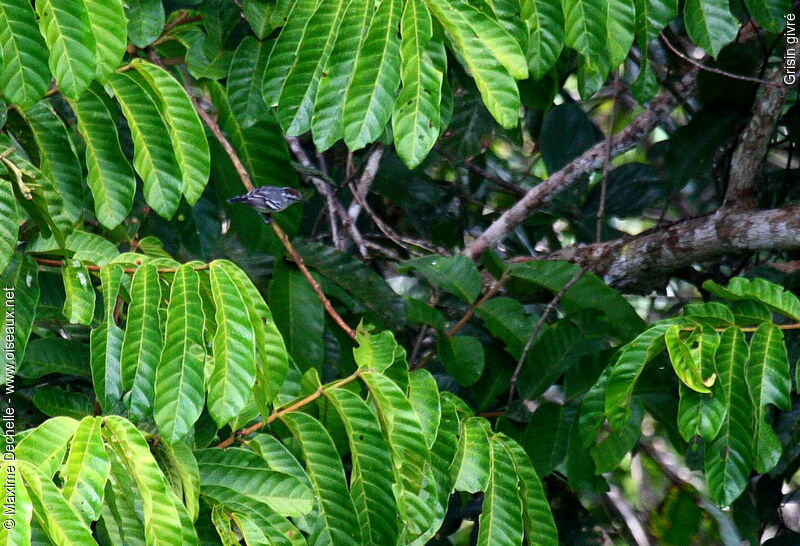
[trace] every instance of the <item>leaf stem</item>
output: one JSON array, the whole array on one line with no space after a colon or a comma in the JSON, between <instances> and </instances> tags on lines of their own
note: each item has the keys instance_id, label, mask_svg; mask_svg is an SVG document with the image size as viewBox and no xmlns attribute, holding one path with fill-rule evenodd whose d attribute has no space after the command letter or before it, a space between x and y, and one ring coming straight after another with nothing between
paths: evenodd
<instances>
[{"instance_id":1,"label":"leaf stem","mask_svg":"<svg viewBox=\"0 0 800 546\"><path fill-rule=\"evenodd\" d=\"M354 381L361 376L362 370L358 369L354 373L347 377L319 388L314 392L284 408L273 411L268 418L236 432L216 446L221 449L227 448L235 442L237 438L242 438L259 430L284 415L295 411L318 399L322 396L329 390L345 385Z\"/></svg>"}]
</instances>

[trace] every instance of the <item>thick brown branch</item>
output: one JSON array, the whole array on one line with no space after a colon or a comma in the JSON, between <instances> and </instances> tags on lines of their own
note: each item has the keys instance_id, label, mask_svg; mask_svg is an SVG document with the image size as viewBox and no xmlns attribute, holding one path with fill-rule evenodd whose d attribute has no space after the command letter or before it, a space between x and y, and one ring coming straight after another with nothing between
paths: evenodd
<instances>
[{"instance_id":1,"label":"thick brown branch","mask_svg":"<svg viewBox=\"0 0 800 546\"><path fill-rule=\"evenodd\" d=\"M800 203L780 209L745 211L722 209L713 214L677 222L664 228L655 228L637 236L589 245L576 245L548 255L547 259L566 260L586 267L603 277L608 284L628 292L646 292L663 286L672 274L694 264L710 261L724 255L765 250L779 251L800 249Z\"/></svg>"},{"instance_id":2,"label":"thick brown branch","mask_svg":"<svg viewBox=\"0 0 800 546\"><path fill-rule=\"evenodd\" d=\"M731 162L731 180L725 197L724 206L739 208L752 208L755 204L752 194L753 186L759 169L765 158L768 146L777 122L781 115L786 98L787 88L783 83L784 73L779 69L770 79L770 85L765 87L763 93L753 109L753 114L748 125L742 133Z\"/></svg>"},{"instance_id":3,"label":"thick brown branch","mask_svg":"<svg viewBox=\"0 0 800 546\"><path fill-rule=\"evenodd\" d=\"M505 212L476 239L466 247L463 253L473 259L477 259L490 247L498 243L525 220L531 214L561 191L577 181L584 175L602 168L609 151L612 158L634 147L665 119L679 103L670 93L663 92L651 102L649 106L620 133L612 137L610 146L605 142L600 142L531 190L511 208ZM685 97L693 87L697 71L693 70L686 75L679 86L679 95Z\"/></svg>"}]
</instances>

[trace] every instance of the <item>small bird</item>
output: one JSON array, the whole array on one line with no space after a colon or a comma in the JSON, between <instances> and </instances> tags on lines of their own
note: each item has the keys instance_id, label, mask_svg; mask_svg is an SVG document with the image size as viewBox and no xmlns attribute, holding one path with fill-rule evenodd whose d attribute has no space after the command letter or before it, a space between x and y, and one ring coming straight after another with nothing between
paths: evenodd
<instances>
[{"instance_id":1,"label":"small bird","mask_svg":"<svg viewBox=\"0 0 800 546\"><path fill-rule=\"evenodd\" d=\"M258 211L267 225L273 221L272 213L283 211L291 205L299 201L303 201L303 196L298 190L288 187L263 186L252 190L245 194L233 197L227 200L229 204L244 203Z\"/></svg>"}]
</instances>

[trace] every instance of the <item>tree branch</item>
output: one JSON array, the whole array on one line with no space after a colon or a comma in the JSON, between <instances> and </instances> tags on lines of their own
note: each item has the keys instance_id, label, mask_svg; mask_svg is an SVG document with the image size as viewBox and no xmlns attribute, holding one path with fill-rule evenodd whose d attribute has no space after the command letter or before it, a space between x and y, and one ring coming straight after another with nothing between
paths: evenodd
<instances>
[{"instance_id":1,"label":"tree branch","mask_svg":"<svg viewBox=\"0 0 800 546\"><path fill-rule=\"evenodd\" d=\"M355 186L354 196L355 200L350 206L348 213L354 223L356 222L361 211L363 201L365 201L370 188L377 174L384 153L384 149L382 145L377 145L369 154L365 162L365 166L361 176L356 184L351 184L351 189Z\"/></svg>"},{"instance_id":2,"label":"tree branch","mask_svg":"<svg viewBox=\"0 0 800 546\"><path fill-rule=\"evenodd\" d=\"M610 146L605 142L600 142L531 190L511 208L505 212L476 239L465 248L464 254L473 259L477 259L490 247L498 243L525 220L534 211L581 177L602 167L608 152L614 157L634 147L660 123L666 119L679 102L669 93L662 91L650 104L645 111L635 118L623 131L612 137ZM686 74L679 86L679 96L684 97L693 89L697 71L693 70Z\"/></svg>"},{"instance_id":3,"label":"tree branch","mask_svg":"<svg viewBox=\"0 0 800 546\"><path fill-rule=\"evenodd\" d=\"M758 171L766 155L768 146L776 124L781 115L786 98L787 88L783 83L784 74L779 68L769 81L770 85L766 86L760 98L753 109L753 114L748 125L742 133L731 161L731 180L726 193L723 206L742 209L755 207L755 203L752 192Z\"/></svg>"},{"instance_id":4,"label":"tree branch","mask_svg":"<svg viewBox=\"0 0 800 546\"><path fill-rule=\"evenodd\" d=\"M800 203L785 208L756 211L746 211L721 209L712 214L680 221L666 227L653 229L638 235L601 243L574 246L549 254L545 259L566 260L588 268L598 274L612 287L631 292L648 292L663 285L673 273L697 263L709 261L723 255L764 250L800 250Z\"/></svg>"}]
</instances>

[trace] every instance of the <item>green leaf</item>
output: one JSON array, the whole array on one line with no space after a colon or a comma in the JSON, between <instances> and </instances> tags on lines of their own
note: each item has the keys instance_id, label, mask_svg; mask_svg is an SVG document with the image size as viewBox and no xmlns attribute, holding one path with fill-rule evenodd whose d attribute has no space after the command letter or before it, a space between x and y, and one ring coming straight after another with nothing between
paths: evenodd
<instances>
[{"instance_id":1,"label":"green leaf","mask_svg":"<svg viewBox=\"0 0 800 546\"><path fill-rule=\"evenodd\" d=\"M428 47L439 47L438 41L431 43L433 32L431 16L423 0L409 0L405 5L401 22L401 32L402 88L395 104L392 116L392 128L397 152L409 168L414 168L424 160L438 138L441 128L441 122L439 109L443 76L447 66L439 66L435 63L436 57L428 54Z\"/></svg>"},{"instance_id":2,"label":"green leaf","mask_svg":"<svg viewBox=\"0 0 800 546\"><path fill-rule=\"evenodd\" d=\"M371 370L382 373L393 364L395 352L397 348L397 344L394 337L390 331L383 331L377 334L369 334L362 328L357 329L357 342L359 346L353 349L353 354L356 362L361 369L367 370Z\"/></svg>"},{"instance_id":3,"label":"green leaf","mask_svg":"<svg viewBox=\"0 0 800 546\"><path fill-rule=\"evenodd\" d=\"M325 151L343 136L343 111L346 94L353 76L360 46L369 27L369 23L373 10L367 8L372 5L366 0L351 0L342 19L336 39L318 85L312 120L312 130L314 143L318 150Z\"/></svg>"},{"instance_id":4,"label":"green leaf","mask_svg":"<svg viewBox=\"0 0 800 546\"><path fill-rule=\"evenodd\" d=\"M639 437L644 414L643 405L639 398L634 398L631 403L629 416L623 427L613 431L589 451L596 467L594 473L599 474L613 471L621 462L625 455L633 449Z\"/></svg>"},{"instance_id":5,"label":"green leaf","mask_svg":"<svg viewBox=\"0 0 800 546\"><path fill-rule=\"evenodd\" d=\"M429 449L433 447L437 435L437 431L441 417L441 407L437 383L434 377L426 369L419 369L409 373L409 401L417 414L422 427L422 431Z\"/></svg>"},{"instance_id":6,"label":"green leaf","mask_svg":"<svg viewBox=\"0 0 800 546\"><path fill-rule=\"evenodd\" d=\"M153 64L142 62L134 62L133 67L141 77L141 84L151 95L169 129L170 140L180 169L182 183L181 190L190 206L196 205L209 179L210 167L209 147L202 124L195 108L182 85L163 69Z\"/></svg>"},{"instance_id":7,"label":"green leaf","mask_svg":"<svg viewBox=\"0 0 800 546\"><path fill-rule=\"evenodd\" d=\"M561 303L569 313L585 309L599 310L607 319L610 327L621 339L627 341L639 334L645 328L645 323L622 295L607 285L598 277L590 273L584 273L561 298ZM578 267L567 262L547 261L518 264L512 267L509 272L511 280L506 286L511 286L512 290L527 294L527 290L517 290L530 283L535 288L543 288L557 295L578 271Z\"/></svg>"},{"instance_id":8,"label":"green leaf","mask_svg":"<svg viewBox=\"0 0 800 546\"><path fill-rule=\"evenodd\" d=\"M636 42L641 53L640 74L631 87L639 103L645 103L652 99L658 91L659 85L647 54L649 45L658 35L665 26L677 16L678 12L677 0L634 0L636 15Z\"/></svg>"},{"instance_id":9,"label":"green leaf","mask_svg":"<svg viewBox=\"0 0 800 546\"><path fill-rule=\"evenodd\" d=\"M104 316L104 320L108 325L115 324L115 308L118 302L118 298L124 275L124 270L122 266L118 264L110 264L101 266L100 273L101 287L104 306L105 307Z\"/></svg>"},{"instance_id":10,"label":"green leaf","mask_svg":"<svg viewBox=\"0 0 800 546\"><path fill-rule=\"evenodd\" d=\"M95 294L88 269L82 265L71 265L63 264L62 273L66 295L63 310L63 314L71 324L79 324L90 325L94 314Z\"/></svg>"},{"instance_id":11,"label":"green leaf","mask_svg":"<svg viewBox=\"0 0 800 546\"><path fill-rule=\"evenodd\" d=\"M44 386L37 389L32 397L32 401L36 408L46 415L51 417L60 416L66 416L79 419L92 414L93 410L93 406L89 399L86 395L76 392L66 391L60 388L51 386Z\"/></svg>"},{"instance_id":12,"label":"green leaf","mask_svg":"<svg viewBox=\"0 0 800 546\"><path fill-rule=\"evenodd\" d=\"M323 535L326 541L335 544L357 544L363 542L362 531L359 526L351 494L347 489L345 476L341 461L329 434L319 421L304 413L295 412L283 415L281 418L299 444L306 464L306 469L318 501Z\"/></svg>"},{"instance_id":13,"label":"green leaf","mask_svg":"<svg viewBox=\"0 0 800 546\"><path fill-rule=\"evenodd\" d=\"M381 0L371 19L369 27L359 48L355 63L353 75L346 92L343 110L343 133L345 141L350 150L357 150L378 139L390 118L396 97L396 92L400 82L400 46L397 30L402 8L400 0Z\"/></svg>"},{"instance_id":14,"label":"green leaf","mask_svg":"<svg viewBox=\"0 0 800 546\"><path fill-rule=\"evenodd\" d=\"M277 106L279 101L286 78L298 54L300 44L306 31L307 25L317 5L317 0L297 0L293 5L285 25L281 31L270 54L264 74L262 86L262 92L264 100L268 106Z\"/></svg>"},{"instance_id":15,"label":"green leaf","mask_svg":"<svg viewBox=\"0 0 800 546\"><path fill-rule=\"evenodd\" d=\"M706 50L712 57L716 58L723 47L735 39L739 30L738 20L730 12L728 0L687 0L684 9L684 19L687 32L692 41L700 47Z\"/></svg>"},{"instance_id":16,"label":"green leaf","mask_svg":"<svg viewBox=\"0 0 800 546\"><path fill-rule=\"evenodd\" d=\"M102 523L109 538L114 544L123 543L135 546L145 546L145 532L143 520L141 513L142 499L132 476L130 476L120 459L113 450L108 449L107 454L111 463L111 472L106 487L103 508Z\"/></svg>"},{"instance_id":17,"label":"green leaf","mask_svg":"<svg viewBox=\"0 0 800 546\"><path fill-rule=\"evenodd\" d=\"M558 58L564 46L564 16L561 2L556 0L522 0L521 17L526 23L529 29L528 47L526 56L531 77L536 80L542 79L550 70Z\"/></svg>"},{"instance_id":18,"label":"green leaf","mask_svg":"<svg viewBox=\"0 0 800 546\"><path fill-rule=\"evenodd\" d=\"M267 118L267 106L262 96L261 87L266 66L274 41L259 41L250 36L246 36L239 45L232 59L226 83L229 105L237 121L244 127L248 127L260 120Z\"/></svg>"},{"instance_id":19,"label":"green leaf","mask_svg":"<svg viewBox=\"0 0 800 546\"><path fill-rule=\"evenodd\" d=\"M136 186L133 170L121 150L115 122L102 100L90 89L77 100L70 102L78 121L78 128L86 143L86 161L88 169L87 181L93 195L97 219L105 228L112 229L121 223L131 209Z\"/></svg>"},{"instance_id":20,"label":"green leaf","mask_svg":"<svg viewBox=\"0 0 800 546\"><path fill-rule=\"evenodd\" d=\"M699 363L695 361L690 351L688 345L680 338L681 326L673 325L668 328L664 334L664 339L672 364L677 376L686 386L695 391L701 393L711 393L711 391L706 383L712 384L715 378L713 375L709 378L705 379L702 377Z\"/></svg>"},{"instance_id":21,"label":"green leaf","mask_svg":"<svg viewBox=\"0 0 800 546\"><path fill-rule=\"evenodd\" d=\"M31 521L33 513L33 506L28 492L22 480L18 480L10 491L4 487L0 491L0 500L4 506L15 505L14 524L9 530L4 526L0 527L0 544L7 546L27 546L31 544ZM14 466L13 461L3 461L0 465L0 472L5 476L12 475Z\"/></svg>"},{"instance_id":22,"label":"green leaf","mask_svg":"<svg viewBox=\"0 0 800 546\"><path fill-rule=\"evenodd\" d=\"M256 378L256 367L255 334L250 319L245 301L246 293L242 291L228 271L218 260L210 264L210 280L215 309L215 320L217 328L213 340L213 368L208 381L208 402L209 412L220 427L236 416L244 407L251 395L251 390Z\"/></svg>"},{"instance_id":23,"label":"green leaf","mask_svg":"<svg viewBox=\"0 0 800 546\"><path fill-rule=\"evenodd\" d=\"M85 1L55 0L45 0L36 3L40 31L50 51L49 62L50 71L56 78L60 91L70 98L77 98L86 90L97 72L96 43Z\"/></svg>"},{"instance_id":24,"label":"green leaf","mask_svg":"<svg viewBox=\"0 0 800 546\"><path fill-rule=\"evenodd\" d=\"M503 435L496 435L492 440L502 443L511 456L514 464L514 470L518 478L518 494L523 508L522 521L526 534L530 543L544 546L556 546L558 542L557 530L543 486L523 448L513 440Z\"/></svg>"},{"instance_id":25,"label":"green leaf","mask_svg":"<svg viewBox=\"0 0 800 546\"><path fill-rule=\"evenodd\" d=\"M361 377L368 388L378 409L378 416L392 451L394 467L398 473L403 487L413 493L418 492L422 482L425 464L430 459L419 419L410 402L401 389L388 377L372 372L362 372Z\"/></svg>"},{"instance_id":26,"label":"green leaf","mask_svg":"<svg viewBox=\"0 0 800 546\"><path fill-rule=\"evenodd\" d=\"M125 53L127 45L127 24L122 0L84 0L92 30L96 43L97 70L95 76L98 80L102 81L118 67Z\"/></svg>"},{"instance_id":27,"label":"green leaf","mask_svg":"<svg viewBox=\"0 0 800 546\"><path fill-rule=\"evenodd\" d=\"M393 475L385 471L392 465L389 448L383 436L375 416L361 398L345 389L338 388L326 390L325 395L339 414L347 432L353 466L350 479L350 491L364 538L370 544L395 544L397 540L397 508L392 490L393 484Z\"/></svg>"},{"instance_id":28,"label":"green leaf","mask_svg":"<svg viewBox=\"0 0 800 546\"><path fill-rule=\"evenodd\" d=\"M742 300L740 301L735 301L730 304L730 309L735 317L735 323L740 326L758 325L764 322L772 322L772 312L764 305L755 301Z\"/></svg>"},{"instance_id":29,"label":"green leaf","mask_svg":"<svg viewBox=\"0 0 800 546\"><path fill-rule=\"evenodd\" d=\"M110 463L106 454L101 434L101 419L96 417L85 417L80 423L74 434L70 447L70 452L61 474L64 484L62 490L63 495L82 517L84 522L88 525L99 518L103 501L104 489L110 473Z\"/></svg>"},{"instance_id":30,"label":"green leaf","mask_svg":"<svg viewBox=\"0 0 800 546\"><path fill-rule=\"evenodd\" d=\"M125 15L128 21L128 26L127 30L130 41L139 48L142 49L151 44L161 33L163 29L165 21L165 14L163 2L160 0L125 0Z\"/></svg>"},{"instance_id":31,"label":"green leaf","mask_svg":"<svg viewBox=\"0 0 800 546\"><path fill-rule=\"evenodd\" d=\"M57 373L67 375L90 376L89 360L90 360L88 347L84 343L74 340L66 340L59 338L41 338L32 341L27 349L23 363L17 370L19 376L34 379L50 373Z\"/></svg>"},{"instance_id":32,"label":"green leaf","mask_svg":"<svg viewBox=\"0 0 800 546\"><path fill-rule=\"evenodd\" d=\"M735 321L734 315L729 307L718 302L709 302L697 304L687 304L684 308L684 316L695 319L704 324L716 327L721 326L727 327L733 325Z\"/></svg>"},{"instance_id":33,"label":"green leaf","mask_svg":"<svg viewBox=\"0 0 800 546\"><path fill-rule=\"evenodd\" d=\"M266 414L266 406L274 400L286 379L288 371L288 356L283 338L276 325L271 312L269 308L256 288L244 272L234 265L227 262L221 262L221 266L227 269L241 293L246 294L245 299L249 320L254 329L256 346L259 358L256 364L256 386L254 390L254 394L262 407L262 413Z\"/></svg>"},{"instance_id":34,"label":"green leaf","mask_svg":"<svg viewBox=\"0 0 800 546\"><path fill-rule=\"evenodd\" d=\"M484 546L498 544L511 545L522 544L523 540L522 509L521 500L518 495L518 480L512 457L502 441L493 436L489 443L490 451L489 479L483 502L481 514L479 518L479 530L477 544Z\"/></svg>"},{"instance_id":35,"label":"green leaf","mask_svg":"<svg viewBox=\"0 0 800 546\"><path fill-rule=\"evenodd\" d=\"M786 15L791 13L791 3L784 0L745 0L745 4L751 16L765 29L771 33L780 33L786 25Z\"/></svg>"},{"instance_id":36,"label":"green leaf","mask_svg":"<svg viewBox=\"0 0 800 546\"><path fill-rule=\"evenodd\" d=\"M435 255L409 260L402 263L401 272L413 269L423 276L429 283L459 297L468 303L473 303L481 291L481 280L479 272L473 261L464 256L444 257Z\"/></svg>"},{"instance_id":37,"label":"green leaf","mask_svg":"<svg viewBox=\"0 0 800 546\"><path fill-rule=\"evenodd\" d=\"M51 541L56 544L90 544L94 542L91 531L82 520L80 516L68 502L50 478L32 463L25 461L18 461L17 466L21 479L29 495L34 514Z\"/></svg>"},{"instance_id":38,"label":"green leaf","mask_svg":"<svg viewBox=\"0 0 800 546\"><path fill-rule=\"evenodd\" d=\"M621 428L631 415L629 406L636 381L647 363L665 350L664 334L673 325L681 326L687 323L685 319L675 318L663 321L654 325L622 348L615 364L611 370L606 388L605 401L605 412L612 427L616 429Z\"/></svg>"},{"instance_id":39,"label":"green leaf","mask_svg":"<svg viewBox=\"0 0 800 546\"><path fill-rule=\"evenodd\" d=\"M633 0L611 0L607 3L603 3L605 12L608 52L611 69L616 68L625 60L634 40L635 26L635 10Z\"/></svg>"},{"instance_id":40,"label":"green leaf","mask_svg":"<svg viewBox=\"0 0 800 546\"><path fill-rule=\"evenodd\" d=\"M14 194L11 181L0 179L0 272L5 270L17 245L19 226Z\"/></svg>"},{"instance_id":41,"label":"green leaf","mask_svg":"<svg viewBox=\"0 0 800 546\"><path fill-rule=\"evenodd\" d=\"M112 323L103 325L92 330L90 338L92 379L98 402L106 414L122 399L122 384L120 359L124 333L119 327Z\"/></svg>"},{"instance_id":42,"label":"green leaf","mask_svg":"<svg viewBox=\"0 0 800 546\"><path fill-rule=\"evenodd\" d=\"M48 50L37 26L37 22L31 4L28 0L4 0L0 5L0 44L3 60L0 64L0 89L7 100L26 109L30 107L43 98L50 85L51 76L47 67Z\"/></svg>"},{"instance_id":43,"label":"green leaf","mask_svg":"<svg viewBox=\"0 0 800 546\"><path fill-rule=\"evenodd\" d=\"M611 67L609 58L608 27L606 16L609 10L603 0L565 0L563 4L565 19L565 44L574 49L580 54L584 65L592 71L605 75Z\"/></svg>"},{"instance_id":44,"label":"green leaf","mask_svg":"<svg viewBox=\"0 0 800 546\"><path fill-rule=\"evenodd\" d=\"M350 293L371 312L380 323L395 330L403 327L405 320L405 310L402 298L392 290L384 278L377 274L362 262L343 252L326 245L298 240L294 243L297 250L303 258L306 265L314 269L326 278Z\"/></svg>"},{"instance_id":45,"label":"green leaf","mask_svg":"<svg viewBox=\"0 0 800 546\"><path fill-rule=\"evenodd\" d=\"M749 396L745 379L748 350L743 334L738 328L728 328L722 334L716 356L716 364L718 376L717 384L722 390L722 400L728 411L718 436L705 450L705 471L710 493L714 501L724 506L730 505L744 490L747 485L750 473L752 454L754 408Z\"/></svg>"},{"instance_id":46,"label":"green leaf","mask_svg":"<svg viewBox=\"0 0 800 546\"><path fill-rule=\"evenodd\" d=\"M173 545L178 544L197 545L197 538L195 530L182 503L175 497L157 463L153 457L144 436L127 420L118 416L105 416L103 433L109 447L113 450L135 482L141 496L146 540L148 545Z\"/></svg>"},{"instance_id":47,"label":"green leaf","mask_svg":"<svg viewBox=\"0 0 800 546\"><path fill-rule=\"evenodd\" d=\"M489 424L485 419L477 417L471 417L461 422L457 452L450 466L450 474L454 481L454 489L471 493L486 491L490 478L490 460L491 454L489 444L489 436L491 432Z\"/></svg>"},{"instance_id":48,"label":"green leaf","mask_svg":"<svg viewBox=\"0 0 800 546\"><path fill-rule=\"evenodd\" d=\"M349 0L330 0L325 2L319 2L314 12L308 20L305 31L298 45L297 55L285 78L278 104L278 119L285 133L290 136L296 136L307 132L310 128L317 88L327 61L335 42L345 11L349 4Z\"/></svg>"},{"instance_id":49,"label":"green leaf","mask_svg":"<svg viewBox=\"0 0 800 546\"><path fill-rule=\"evenodd\" d=\"M40 470L49 479L54 476L62 461L66 452L67 445L78 427L79 421L68 417L58 416L47 420L34 429L17 444L14 450L15 458L19 460L24 460L29 462Z\"/></svg>"},{"instance_id":50,"label":"green leaf","mask_svg":"<svg viewBox=\"0 0 800 546\"><path fill-rule=\"evenodd\" d=\"M227 490L239 493L264 503L279 514L287 516L301 516L312 511L314 500L311 491L305 483L288 474L270 470L265 460L253 452L236 448L223 449L207 449L195 451L200 475L200 484L203 495L213 498L225 499Z\"/></svg>"},{"instance_id":51,"label":"green leaf","mask_svg":"<svg viewBox=\"0 0 800 546\"><path fill-rule=\"evenodd\" d=\"M35 317L36 309L40 293L38 278L38 265L31 257L20 253L14 253L11 258L0 279L3 285L0 294L0 305L7 310L11 304L14 308L15 328L15 338L14 355L17 366L17 373L23 377L23 365L29 338ZM5 384L5 367L3 367L2 376ZM13 292L9 292L8 288L13 288Z\"/></svg>"},{"instance_id":52,"label":"green leaf","mask_svg":"<svg viewBox=\"0 0 800 546\"><path fill-rule=\"evenodd\" d=\"M310 482L306 473L300 463L292 452L278 440L274 437L268 434L256 434L249 443L249 447L261 456L267 463L270 469L278 471L293 476L310 487Z\"/></svg>"},{"instance_id":53,"label":"green leaf","mask_svg":"<svg viewBox=\"0 0 800 546\"><path fill-rule=\"evenodd\" d=\"M514 128L517 124L519 113L519 93L514 79L524 79L528 77L527 62L519 45L512 37L497 21L464 0L425 0L428 7L450 36L462 56L474 79L484 103L500 125L506 128Z\"/></svg>"},{"instance_id":54,"label":"green leaf","mask_svg":"<svg viewBox=\"0 0 800 546\"><path fill-rule=\"evenodd\" d=\"M159 322L159 307L161 299L160 283L157 268L152 265L146 264L139 267L134 274L130 288L131 299L127 315L127 322L121 352L122 389L132 391L127 401L131 419L140 420L149 413L153 405L155 376L163 345L163 340Z\"/></svg>"},{"instance_id":55,"label":"green leaf","mask_svg":"<svg viewBox=\"0 0 800 546\"><path fill-rule=\"evenodd\" d=\"M199 290L199 277L190 264L180 266L174 275L167 312L164 347L156 373L154 403L154 418L162 435L173 443L185 437L201 413L204 403L204 380L203 371L205 356L203 337L204 319Z\"/></svg>"},{"instance_id":56,"label":"green leaf","mask_svg":"<svg viewBox=\"0 0 800 546\"><path fill-rule=\"evenodd\" d=\"M181 190L181 175L173 149L168 140L161 138L153 138L153 135L163 135L168 132L167 124L161 116L158 108L137 78L127 72L110 76L108 83L122 109L131 132L134 146L133 164L136 171L143 181L145 200L162 217L170 219L178 207Z\"/></svg>"},{"instance_id":57,"label":"green leaf","mask_svg":"<svg viewBox=\"0 0 800 546\"><path fill-rule=\"evenodd\" d=\"M163 455L162 459L170 470L170 480L172 484L173 490L178 498L186 507L189 518L193 521L197 520L199 509L200 478L197 460L191 449L187 444L181 442L174 444L160 444L158 453Z\"/></svg>"},{"instance_id":58,"label":"green leaf","mask_svg":"<svg viewBox=\"0 0 800 546\"><path fill-rule=\"evenodd\" d=\"M485 358L483 346L478 339L468 336L449 336L441 332L438 336L438 355L450 375L462 386L471 386L481 377L485 366Z\"/></svg>"},{"instance_id":59,"label":"green leaf","mask_svg":"<svg viewBox=\"0 0 800 546\"><path fill-rule=\"evenodd\" d=\"M742 301L753 300L762 303L774 311L785 315L800 322L800 300L791 292L778 285L761 278L757 278L752 280L734 276L730 281L727 289L710 280L703 283L703 288L720 297L734 301Z\"/></svg>"},{"instance_id":60,"label":"green leaf","mask_svg":"<svg viewBox=\"0 0 800 546\"><path fill-rule=\"evenodd\" d=\"M273 271L273 278L269 285L268 296L270 307L274 312L275 322L287 343L289 353L302 370L321 367L323 357L323 348L324 310L314 291L300 272L278 261Z\"/></svg>"},{"instance_id":61,"label":"green leaf","mask_svg":"<svg viewBox=\"0 0 800 546\"><path fill-rule=\"evenodd\" d=\"M36 141L40 160L40 168L44 174L52 179L56 188L63 198L63 214L71 222L75 222L81 215L83 208L83 187L81 166L73 146L70 140L63 122L56 114L49 102L41 101L30 108L23 114L29 125Z\"/></svg>"},{"instance_id":62,"label":"green leaf","mask_svg":"<svg viewBox=\"0 0 800 546\"><path fill-rule=\"evenodd\" d=\"M726 414L727 410L721 397L722 393L721 387L715 385L707 395L690 389L684 385L681 385L677 420L678 428L683 438L688 442L696 435L700 435L705 441L710 442L717 436ZM699 364L700 377L709 377L716 373L715 355L720 342L720 337L713 329L704 325L698 335L693 336L695 347L691 349L691 358Z\"/></svg>"},{"instance_id":63,"label":"green leaf","mask_svg":"<svg viewBox=\"0 0 800 546\"><path fill-rule=\"evenodd\" d=\"M764 323L756 329L750 343L750 353L746 369L746 381L752 403L756 410L756 418L754 424L754 467L758 473L765 474L777 464L781 453L780 442L766 419L765 412L767 403L787 412L792 406L790 397L791 385L790 366L783 334L777 326L771 323Z\"/></svg>"}]
</instances>

